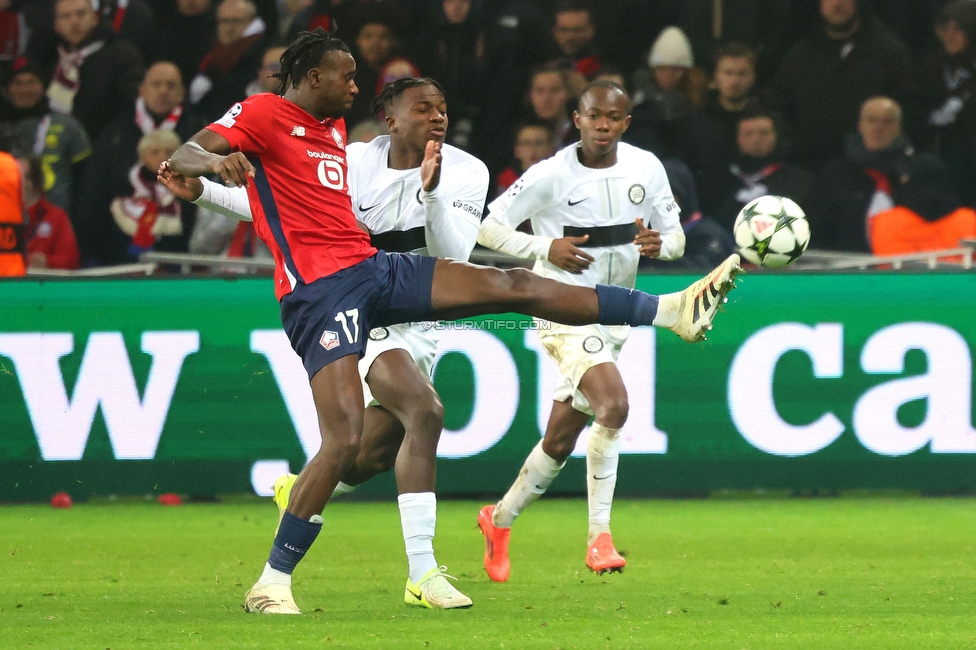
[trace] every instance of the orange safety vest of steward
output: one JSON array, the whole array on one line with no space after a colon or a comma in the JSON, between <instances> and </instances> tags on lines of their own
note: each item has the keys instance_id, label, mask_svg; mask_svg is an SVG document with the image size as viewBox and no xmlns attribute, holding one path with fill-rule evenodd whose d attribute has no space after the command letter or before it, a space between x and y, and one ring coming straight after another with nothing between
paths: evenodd
<instances>
[{"instance_id":1,"label":"orange safety vest of steward","mask_svg":"<svg viewBox=\"0 0 976 650\"><path fill-rule=\"evenodd\" d=\"M26 221L23 202L21 173L16 161L9 153L0 152L0 276L21 276L25 274Z\"/></svg>"}]
</instances>

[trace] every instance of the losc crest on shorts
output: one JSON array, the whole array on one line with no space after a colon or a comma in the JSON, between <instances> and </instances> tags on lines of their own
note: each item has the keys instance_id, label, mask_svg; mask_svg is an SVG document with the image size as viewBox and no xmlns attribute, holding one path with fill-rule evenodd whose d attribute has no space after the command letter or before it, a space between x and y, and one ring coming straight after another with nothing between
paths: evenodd
<instances>
[{"instance_id":1,"label":"losc crest on shorts","mask_svg":"<svg viewBox=\"0 0 976 650\"><path fill-rule=\"evenodd\" d=\"M281 298L281 321L293 348L301 358L310 379L324 366L344 356L354 354L363 357L371 329L401 323L429 319L431 290L435 258L379 251L375 255L352 266L308 284L298 283L292 291Z\"/></svg>"}]
</instances>

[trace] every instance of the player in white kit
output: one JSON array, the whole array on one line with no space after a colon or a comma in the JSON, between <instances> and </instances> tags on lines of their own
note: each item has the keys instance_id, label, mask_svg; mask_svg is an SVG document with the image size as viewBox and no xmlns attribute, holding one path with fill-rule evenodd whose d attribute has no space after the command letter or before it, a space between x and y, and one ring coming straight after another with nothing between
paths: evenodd
<instances>
[{"instance_id":1,"label":"player in white kit","mask_svg":"<svg viewBox=\"0 0 976 650\"><path fill-rule=\"evenodd\" d=\"M534 165L501 196L490 204L479 237L481 245L522 258L535 259L534 272L561 282L591 287L606 284L634 288L640 255L672 261L684 253L684 234L679 222L678 211L663 165L653 154L618 141L630 122L631 101L625 90L613 82L596 81L585 87L573 118L581 133L581 141ZM512 521L541 495L565 464L588 420L593 417L586 457L589 518L587 566L597 573L622 570L626 563L614 547L609 527L611 505L616 481L619 435L628 415L627 392L615 362L629 333L629 326L568 326L552 324L550 329L537 329L541 345L558 366L562 379L555 391L553 408L544 437L530 453L511 488L497 504L483 507L477 520L487 542L483 565L492 581L507 581L510 570L508 546ZM533 235L515 230L524 220L531 220Z\"/></svg>"},{"instance_id":2,"label":"player in white kit","mask_svg":"<svg viewBox=\"0 0 976 650\"><path fill-rule=\"evenodd\" d=\"M377 137L369 143L350 143L346 148L352 205L358 221L371 235L373 246L388 252L411 252L466 261L475 246L489 182L489 171L479 159L443 142L448 124L445 99L440 85L430 79L406 78L387 84L375 100L374 110L384 110L391 135ZM443 407L430 380L439 340L437 329L414 322L373 329L359 368L362 376L366 409L360 455L334 492L343 495L375 475L395 467L399 506L410 572L404 598L408 604L439 608L469 607L472 602L448 583L433 554L432 542L436 519L435 478L436 448L442 427ZM206 180L175 178L170 171L161 179L180 196L237 218L251 218L245 188L228 188ZM296 475L284 475L275 482L275 502L284 512Z\"/></svg>"}]
</instances>

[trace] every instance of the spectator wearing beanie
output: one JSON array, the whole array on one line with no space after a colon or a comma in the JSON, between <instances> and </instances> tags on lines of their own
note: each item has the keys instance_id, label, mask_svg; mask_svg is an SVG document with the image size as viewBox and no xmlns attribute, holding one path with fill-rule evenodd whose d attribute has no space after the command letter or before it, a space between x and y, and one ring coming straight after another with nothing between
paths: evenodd
<instances>
[{"instance_id":1,"label":"spectator wearing beanie","mask_svg":"<svg viewBox=\"0 0 976 650\"><path fill-rule=\"evenodd\" d=\"M632 82L634 104L632 125L624 137L625 141L655 153L661 158L678 157L685 159L690 155L689 128L689 117L693 109L700 107L704 102L707 83L704 74L695 66L689 40L679 28L671 26L664 29L652 46L647 59L647 66L636 71Z\"/></svg>"}]
</instances>

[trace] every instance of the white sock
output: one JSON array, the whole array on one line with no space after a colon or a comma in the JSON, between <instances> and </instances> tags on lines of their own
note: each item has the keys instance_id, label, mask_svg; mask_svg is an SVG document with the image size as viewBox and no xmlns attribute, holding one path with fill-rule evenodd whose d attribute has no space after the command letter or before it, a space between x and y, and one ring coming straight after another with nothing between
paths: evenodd
<instances>
[{"instance_id":1,"label":"white sock","mask_svg":"<svg viewBox=\"0 0 976 650\"><path fill-rule=\"evenodd\" d=\"M398 500L405 547L408 563L410 580L416 585L427 572L438 567L434 555L432 541L434 536L436 523L436 496L432 491L421 493L406 493L399 495Z\"/></svg>"},{"instance_id":2,"label":"white sock","mask_svg":"<svg viewBox=\"0 0 976 650\"><path fill-rule=\"evenodd\" d=\"M589 517L588 545L592 543L599 534L610 531L609 524L613 497L616 483L619 454L619 429L611 429L595 423L590 428L590 434L587 451L587 478Z\"/></svg>"},{"instance_id":3,"label":"white sock","mask_svg":"<svg viewBox=\"0 0 976 650\"><path fill-rule=\"evenodd\" d=\"M558 463L544 452L541 439L527 457L514 483L496 506L493 517L493 524L498 527L509 528L521 512L543 494L565 464Z\"/></svg>"},{"instance_id":4,"label":"white sock","mask_svg":"<svg viewBox=\"0 0 976 650\"><path fill-rule=\"evenodd\" d=\"M656 315L652 322L654 327L668 328L677 324L680 310L681 300L681 292L665 294L659 296L658 310Z\"/></svg>"},{"instance_id":5,"label":"white sock","mask_svg":"<svg viewBox=\"0 0 976 650\"><path fill-rule=\"evenodd\" d=\"M283 572L274 569L266 562L264 570L258 581L259 583L268 584L284 585L290 587L292 583L292 576Z\"/></svg>"},{"instance_id":6,"label":"white sock","mask_svg":"<svg viewBox=\"0 0 976 650\"><path fill-rule=\"evenodd\" d=\"M332 494L332 498L339 496L350 493L355 490L358 486L349 485L344 483L345 482L340 481L337 485Z\"/></svg>"}]
</instances>

